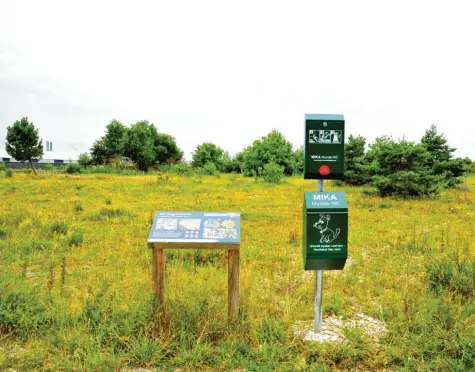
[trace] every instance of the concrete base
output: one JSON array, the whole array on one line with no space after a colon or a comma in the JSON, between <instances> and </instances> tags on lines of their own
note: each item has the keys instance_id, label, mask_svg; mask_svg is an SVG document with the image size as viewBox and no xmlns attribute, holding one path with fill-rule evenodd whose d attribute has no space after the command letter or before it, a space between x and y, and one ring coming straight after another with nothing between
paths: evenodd
<instances>
[{"instance_id":1,"label":"concrete base","mask_svg":"<svg viewBox=\"0 0 475 372\"><path fill-rule=\"evenodd\" d=\"M378 320L361 313L355 313L355 319L348 319L344 320L340 317L331 316L323 317L322 332L318 333L314 332L314 326L313 322L300 322L294 326L294 335L301 337L306 341L317 342L341 342L345 340L344 332L345 328L349 328L360 327L367 336L373 339L377 342L380 336L383 336L386 332L386 327L384 323Z\"/></svg>"},{"instance_id":2,"label":"concrete base","mask_svg":"<svg viewBox=\"0 0 475 372\"><path fill-rule=\"evenodd\" d=\"M341 337L336 333L329 330L324 330L320 333L316 333L315 331L311 330L305 334L304 339L305 341L322 342L339 342L343 341L343 338Z\"/></svg>"}]
</instances>

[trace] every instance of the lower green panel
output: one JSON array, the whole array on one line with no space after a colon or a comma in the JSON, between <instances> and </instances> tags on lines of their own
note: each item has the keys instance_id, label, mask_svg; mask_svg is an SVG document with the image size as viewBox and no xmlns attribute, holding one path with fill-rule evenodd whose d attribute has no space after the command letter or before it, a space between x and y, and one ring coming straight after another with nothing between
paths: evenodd
<instances>
[{"instance_id":1,"label":"lower green panel","mask_svg":"<svg viewBox=\"0 0 475 372\"><path fill-rule=\"evenodd\" d=\"M341 270L345 267L346 259L320 259L306 258L304 264L304 269L307 270Z\"/></svg>"}]
</instances>

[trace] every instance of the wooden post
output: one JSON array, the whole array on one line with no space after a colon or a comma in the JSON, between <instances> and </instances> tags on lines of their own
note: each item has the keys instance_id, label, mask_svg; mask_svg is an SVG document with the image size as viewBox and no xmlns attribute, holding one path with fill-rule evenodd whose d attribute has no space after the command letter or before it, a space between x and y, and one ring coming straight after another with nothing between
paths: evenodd
<instances>
[{"instance_id":1,"label":"wooden post","mask_svg":"<svg viewBox=\"0 0 475 372\"><path fill-rule=\"evenodd\" d=\"M228 250L228 316L231 318L238 314L239 306L239 256L240 250L238 244L237 249L232 248Z\"/></svg>"},{"instance_id":2,"label":"wooden post","mask_svg":"<svg viewBox=\"0 0 475 372\"><path fill-rule=\"evenodd\" d=\"M152 248L152 276L154 287L155 294L159 303L163 304L164 300L165 292L164 284L165 286L165 257L164 250L160 248Z\"/></svg>"}]
</instances>

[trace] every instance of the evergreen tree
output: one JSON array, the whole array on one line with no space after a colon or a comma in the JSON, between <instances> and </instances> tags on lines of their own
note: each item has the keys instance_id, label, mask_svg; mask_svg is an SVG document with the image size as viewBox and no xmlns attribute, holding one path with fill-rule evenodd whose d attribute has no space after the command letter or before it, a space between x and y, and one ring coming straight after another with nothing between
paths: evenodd
<instances>
[{"instance_id":1,"label":"evergreen tree","mask_svg":"<svg viewBox=\"0 0 475 372\"><path fill-rule=\"evenodd\" d=\"M430 128L424 132L425 133L421 139L421 144L428 150L431 155L429 162L441 162L448 161L452 158L452 154L456 149L449 146L447 140L444 135L437 132L437 128L435 124L432 124Z\"/></svg>"},{"instance_id":2,"label":"evergreen tree","mask_svg":"<svg viewBox=\"0 0 475 372\"><path fill-rule=\"evenodd\" d=\"M365 155L365 151L366 139L361 136L356 136L350 135L348 143L345 144L345 168L344 179L346 184L353 185L363 185L369 183L371 180L370 168L368 162L368 160Z\"/></svg>"},{"instance_id":3,"label":"evergreen tree","mask_svg":"<svg viewBox=\"0 0 475 372\"><path fill-rule=\"evenodd\" d=\"M439 134L435 125L433 124L425 133L421 139L421 145L426 148L430 155L427 162L428 166L431 168L433 175L443 175L446 181L446 187L452 187L461 182L458 178L468 169L465 162L460 158L453 158L453 153L456 149L449 146L446 138L443 134Z\"/></svg>"},{"instance_id":4,"label":"evergreen tree","mask_svg":"<svg viewBox=\"0 0 475 372\"><path fill-rule=\"evenodd\" d=\"M431 154L424 146L407 141L404 139L397 142L388 136L376 139L375 143L371 145L368 153L369 157L372 161L371 168L375 174L372 178L372 182L382 196L396 195L403 196L416 196L437 194L446 184L445 176L434 174L428 164Z\"/></svg>"}]
</instances>

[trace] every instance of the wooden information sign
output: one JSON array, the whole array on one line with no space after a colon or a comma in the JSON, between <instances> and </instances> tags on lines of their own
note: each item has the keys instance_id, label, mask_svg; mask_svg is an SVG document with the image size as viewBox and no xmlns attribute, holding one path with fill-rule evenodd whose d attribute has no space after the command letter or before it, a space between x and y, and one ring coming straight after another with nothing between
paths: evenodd
<instances>
[{"instance_id":1,"label":"wooden information sign","mask_svg":"<svg viewBox=\"0 0 475 372\"><path fill-rule=\"evenodd\" d=\"M155 292L159 300L163 302L165 294L165 260L164 249L226 249L228 253L228 315L231 317L237 314L239 307L239 261L240 239L240 213L214 212L158 211L155 217L148 240L148 245L152 250L152 276Z\"/></svg>"}]
</instances>

